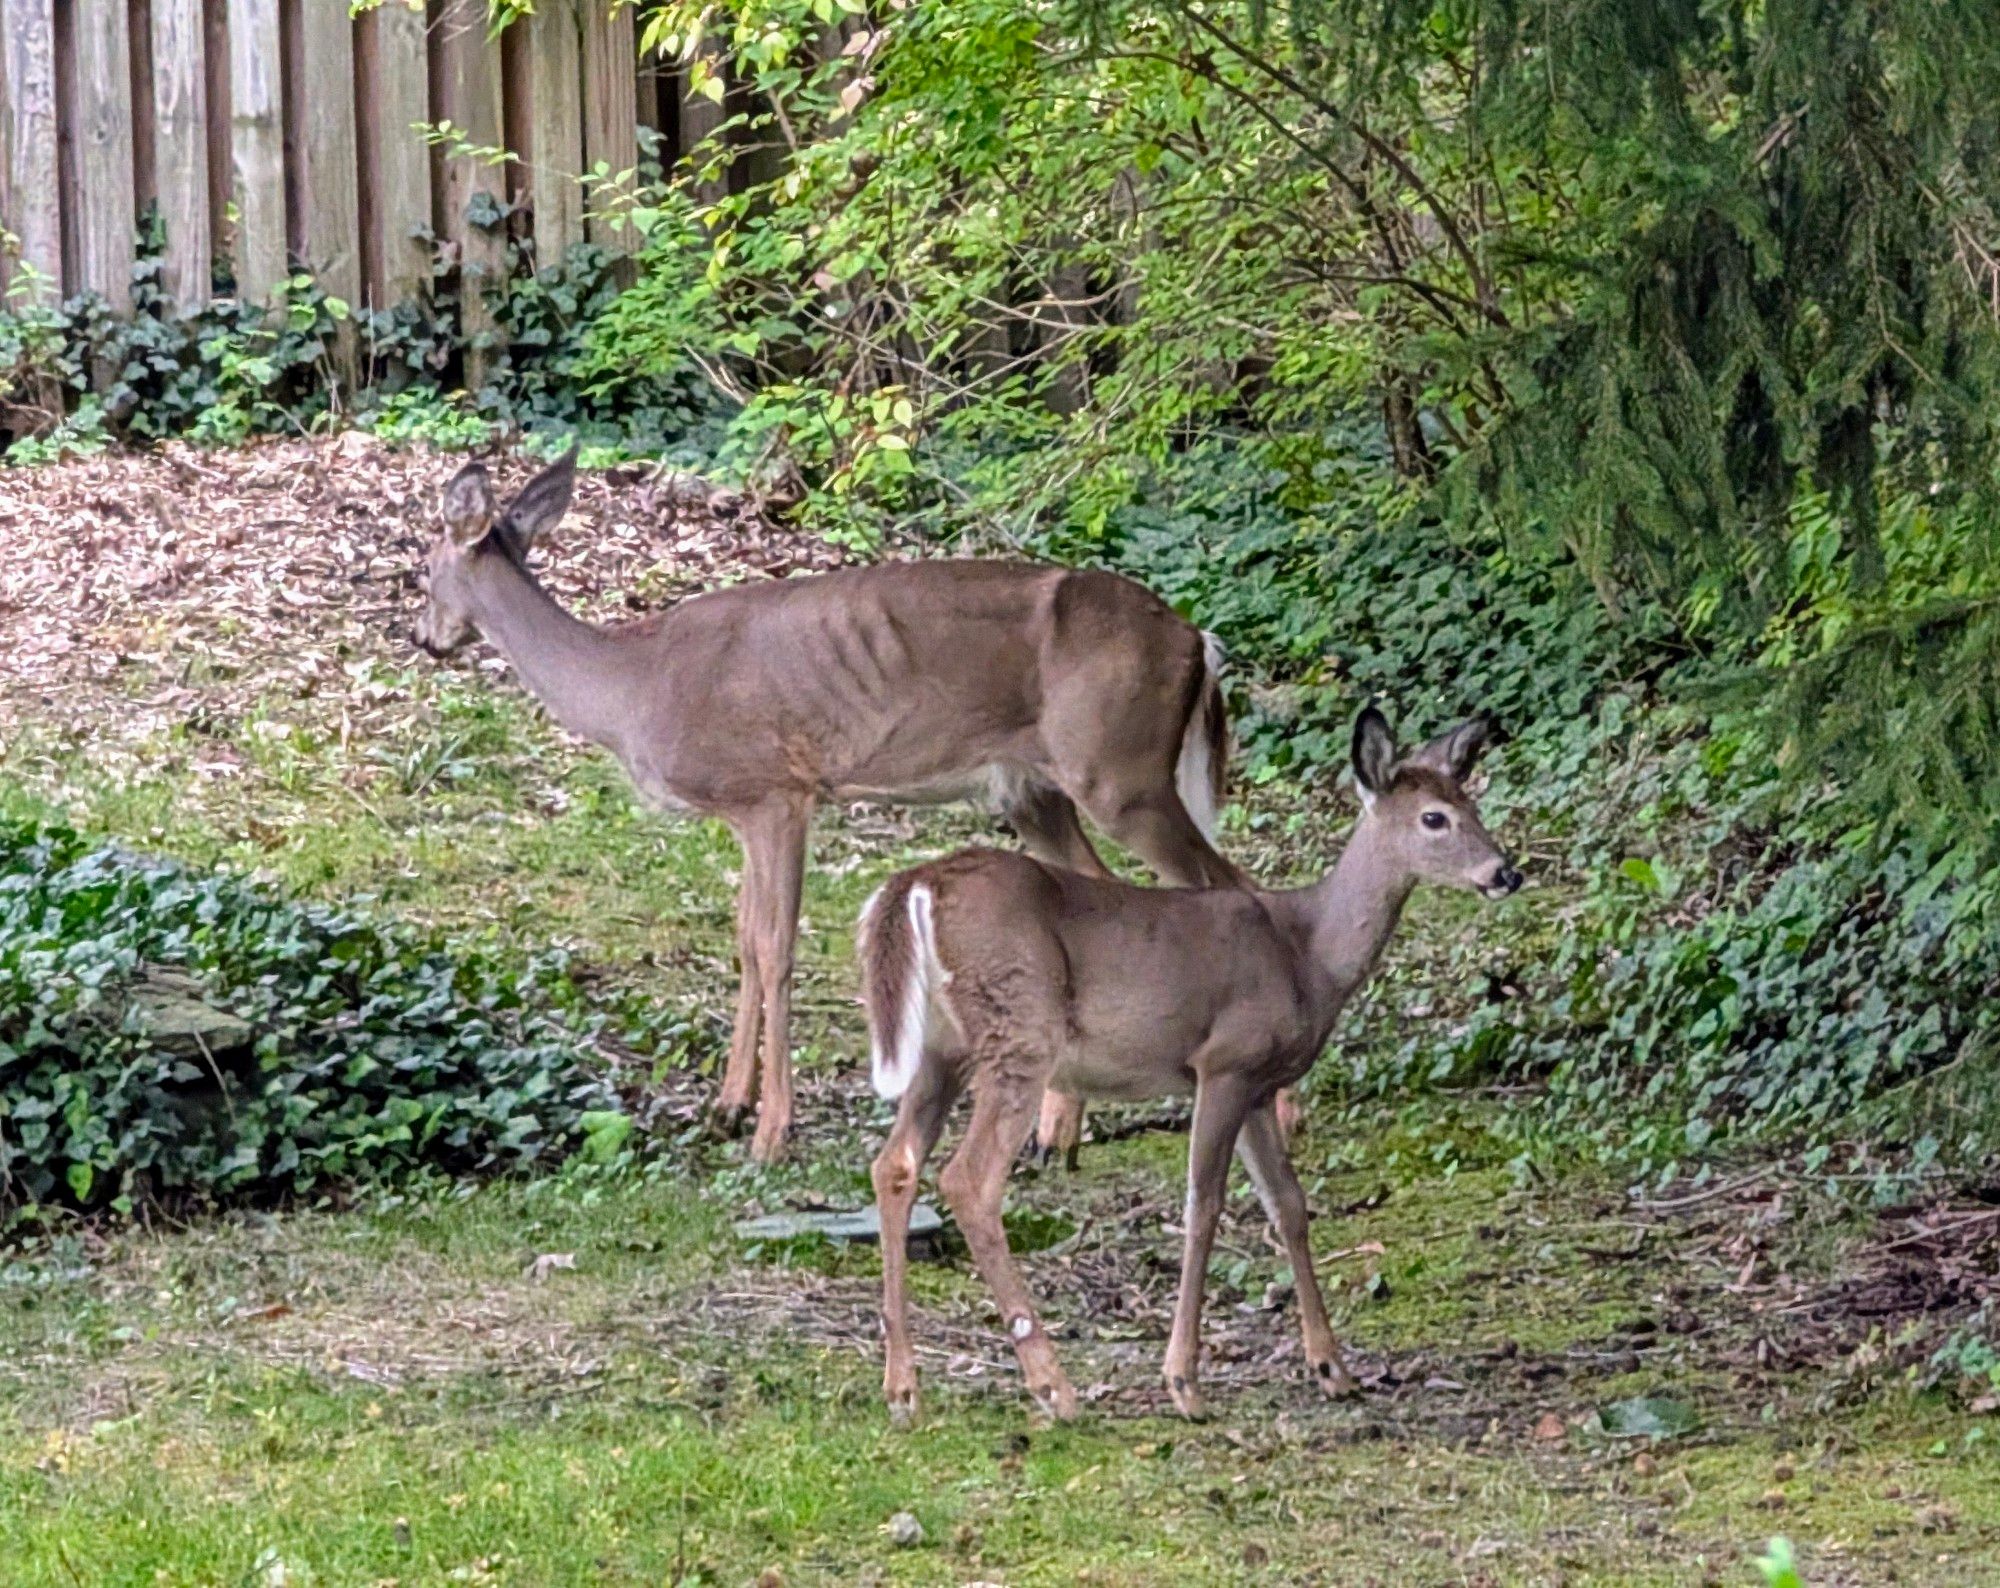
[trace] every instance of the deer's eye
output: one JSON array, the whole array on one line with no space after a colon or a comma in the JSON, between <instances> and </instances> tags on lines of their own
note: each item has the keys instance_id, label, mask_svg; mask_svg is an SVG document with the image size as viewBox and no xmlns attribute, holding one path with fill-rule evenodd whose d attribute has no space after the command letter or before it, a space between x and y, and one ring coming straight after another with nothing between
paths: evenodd
<instances>
[{"instance_id":1,"label":"deer's eye","mask_svg":"<svg viewBox=\"0 0 2000 1588\"><path fill-rule=\"evenodd\" d=\"M1423 813L1421 819L1423 826L1431 831L1444 831L1449 825L1449 818L1444 812L1432 810Z\"/></svg>"}]
</instances>

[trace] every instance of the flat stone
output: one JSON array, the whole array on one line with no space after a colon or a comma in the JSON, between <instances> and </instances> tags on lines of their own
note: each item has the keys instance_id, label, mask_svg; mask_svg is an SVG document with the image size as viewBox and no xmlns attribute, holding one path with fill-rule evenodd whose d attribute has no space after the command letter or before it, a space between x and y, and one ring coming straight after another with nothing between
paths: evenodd
<instances>
[{"instance_id":1,"label":"flat stone","mask_svg":"<svg viewBox=\"0 0 2000 1588\"><path fill-rule=\"evenodd\" d=\"M878 1210L871 1205L857 1210L779 1213L737 1222L733 1228L740 1239L759 1242L781 1241L816 1235L839 1244L878 1243L881 1236ZM943 1220L934 1205L919 1200L911 1209L908 1232L911 1242L928 1242L943 1231Z\"/></svg>"},{"instance_id":2,"label":"flat stone","mask_svg":"<svg viewBox=\"0 0 2000 1588\"><path fill-rule=\"evenodd\" d=\"M247 1047L255 1037L253 1027L242 1018L207 1001L198 983L181 973L161 966L144 966L122 991L121 1020L142 1033L159 1049L182 1058L212 1057Z\"/></svg>"}]
</instances>

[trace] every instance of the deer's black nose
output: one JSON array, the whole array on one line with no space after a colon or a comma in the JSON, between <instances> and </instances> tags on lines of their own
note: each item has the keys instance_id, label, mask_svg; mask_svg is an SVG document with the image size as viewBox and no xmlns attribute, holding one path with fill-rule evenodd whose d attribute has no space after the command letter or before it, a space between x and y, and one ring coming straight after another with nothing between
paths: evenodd
<instances>
[{"instance_id":1,"label":"deer's black nose","mask_svg":"<svg viewBox=\"0 0 2000 1588\"><path fill-rule=\"evenodd\" d=\"M1525 880L1520 870L1511 864L1503 864L1496 878L1496 885L1505 894L1511 894L1519 890Z\"/></svg>"}]
</instances>

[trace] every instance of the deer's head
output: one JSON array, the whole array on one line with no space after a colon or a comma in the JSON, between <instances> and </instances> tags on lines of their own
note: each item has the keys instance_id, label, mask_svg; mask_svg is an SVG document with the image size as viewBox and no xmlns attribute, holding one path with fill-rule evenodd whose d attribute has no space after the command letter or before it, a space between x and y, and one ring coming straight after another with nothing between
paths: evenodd
<instances>
[{"instance_id":1,"label":"deer's head","mask_svg":"<svg viewBox=\"0 0 2000 1588\"><path fill-rule=\"evenodd\" d=\"M1365 810L1357 838L1365 836L1412 879L1472 888L1488 898L1506 897L1521 887L1523 876L1485 828L1475 803L1464 786L1479 756L1496 734L1491 719L1483 715L1469 719L1406 756L1399 753L1391 727L1381 713L1370 705L1357 720L1352 743L1353 769Z\"/></svg>"},{"instance_id":2,"label":"deer's head","mask_svg":"<svg viewBox=\"0 0 2000 1588\"><path fill-rule=\"evenodd\" d=\"M483 559L502 557L520 566L531 541L555 525L566 511L574 490L575 447L527 483L503 511L499 506L483 463L468 463L446 484L442 501L443 530L429 552L426 568L426 605L413 630L414 643L434 656L447 656L478 635L474 598L474 574Z\"/></svg>"}]
</instances>

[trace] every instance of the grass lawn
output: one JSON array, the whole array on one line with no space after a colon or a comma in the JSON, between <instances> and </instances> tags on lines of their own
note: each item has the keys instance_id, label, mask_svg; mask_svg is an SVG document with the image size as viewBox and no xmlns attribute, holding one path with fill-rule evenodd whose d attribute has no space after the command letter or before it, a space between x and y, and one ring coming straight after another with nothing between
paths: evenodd
<instances>
[{"instance_id":1,"label":"grass lawn","mask_svg":"<svg viewBox=\"0 0 2000 1588\"><path fill-rule=\"evenodd\" d=\"M8 1270L0 1294L0 1581L53 1584L794 1582L1750 1583L1755 1546L1779 1530L1798 1540L1813 1582L1996 1582L2000 1454L1965 1413L1895 1392L1826 1405L1835 1367L1760 1373L1741 1310L1666 1333L1662 1294L1718 1275L1668 1262L1603 1264L1611 1204L1579 1189L1523 1193L1498 1169L1391 1180L1385 1200L1318 1226L1329 1256L1372 1241L1384 1250L1328 1263L1368 1390L1354 1403L1325 1404L1302 1382L1287 1309L1264 1302L1278 1271L1247 1195L1233 1208L1215 1278L1213 1421L1189 1426L1170 1417L1156 1379L1171 1283L1169 1156L1150 1138L1102 1146L1075 1181L1057 1173L1024 1187L1016 1204L1075 1226L1029 1263L1091 1406L1074 1428L1036 1427L979 1286L960 1256L919 1270L927 1417L913 1433L891 1433L879 1402L872 1253L746 1253L725 1225L754 1180L577 1176L336 1212L246 1215L66 1246ZM1694 1434L1662 1443L1606 1437L1590 1414L1641 1393L1676 1396L1702 1419ZM1385 1183L1373 1161L1325 1176L1320 1207L1372 1201ZM907 1510L923 1539L899 1547L882 1530Z\"/></svg>"}]
</instances>

